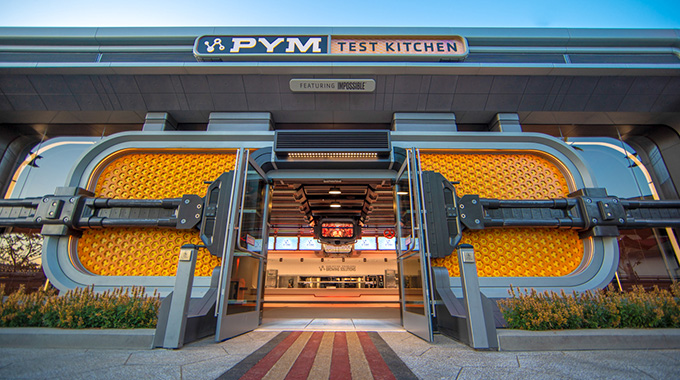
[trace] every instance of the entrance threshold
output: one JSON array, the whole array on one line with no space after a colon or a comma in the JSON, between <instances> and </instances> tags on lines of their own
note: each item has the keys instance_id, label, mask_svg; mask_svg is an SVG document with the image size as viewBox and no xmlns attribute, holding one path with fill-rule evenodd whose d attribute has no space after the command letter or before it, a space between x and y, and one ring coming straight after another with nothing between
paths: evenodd
<instances>
[{"instance_id":1,"label":"entrance threshold","mask_svg":"<svg viewBox=\"0 0 680 380\"><path fill-rule=\"evenodd\" d=\"M309 304L302 308L299 304L283 304L269 305L265 304L262 323L257 330L262 331L396 331L400 332L404 330L401 324L398 304L389 306L378 304L370 305L365 304L361 305L331 304L315 305Z\"/></svg>"}]
</instances>

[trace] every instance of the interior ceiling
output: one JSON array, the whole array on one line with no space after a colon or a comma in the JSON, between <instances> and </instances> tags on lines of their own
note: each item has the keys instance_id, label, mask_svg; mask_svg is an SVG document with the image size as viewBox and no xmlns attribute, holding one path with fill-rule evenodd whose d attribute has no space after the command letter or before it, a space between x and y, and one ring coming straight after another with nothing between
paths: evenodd
<instances>
[{"instance_id":1,"label":"interior ceiling","mask_svg":"<svg viewBox=\"0 0 680 380\"><path fill-rule=\"evenodd\" d=\"M385 229L393 229L395 225L395 219L393 207L393 187L389 180L369 182L344 180L299 182L282 180L275 180L273 191L273 199L270 222L273 233L279 235L312 235L313 231L308 221L310 216L317 218L358 218L364 217L365 225L362 230L362 234L367 236L376 235L381 235ZM329 194L332 187L340 190L341 194ZM330 204L337 202L342 206L338 208L332 208Z\"/></svg>"}]
</instances>

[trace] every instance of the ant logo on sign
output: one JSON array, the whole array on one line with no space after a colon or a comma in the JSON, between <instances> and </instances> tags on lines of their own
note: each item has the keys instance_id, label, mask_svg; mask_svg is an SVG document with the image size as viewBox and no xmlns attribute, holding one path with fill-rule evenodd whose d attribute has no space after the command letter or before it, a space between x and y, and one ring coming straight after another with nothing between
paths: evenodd
<instances>
[{"instance_id":1,"label":"ant logo on sign","mask_svg":"<svg viewBox=\"0 0 680 380\"><path fill-rule=\"evenodd\" d=\"M219 38L215 38L213 41L212 45L207 41L203 42L207 47L207 52L211 53L215 51L215 47L219 45L218 49L221 51L225 50L225 48L222 44L222 40Z\"/></svg>"},{"instance_id":2,"label":"ant logo on sign","mask_svg":"<svg viewBox=\"0 0 680 380\"><path fill-rule=\"evenodd\" d=\"M194 45L194 54L197 56L218 56L223 57L235 55L252 55L271 54L275 55L284 54L327 54L328 42L328 36L323 36L313 37L309 36L291 37L282 37L270 36L266 37L248 36L240 36L236 37L228 36L201 36L196 41Z\"/></svg>"}]
</instances>

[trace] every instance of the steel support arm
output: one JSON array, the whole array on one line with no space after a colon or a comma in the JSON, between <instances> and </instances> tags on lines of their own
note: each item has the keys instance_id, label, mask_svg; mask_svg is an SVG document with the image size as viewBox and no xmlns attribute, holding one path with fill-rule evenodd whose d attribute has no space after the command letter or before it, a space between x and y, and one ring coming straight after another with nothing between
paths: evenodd
<instances>
[{"instance_id":1,"label":"steel support arm","mask_svg":"<svg viewBox=\"0 0 680 380\"><path fill-rule=\"evenodd\" d=\"M459 201L461 223L467 228L473 230L504 227L545 227L577 229L582 237L598 236L603 237L611 237L618 236L621 229L668 227L680 227L680 201L639 201L623 200L607 194L605 189L597 188L588 188L569 194L568 198L538 200L511 200L480 198L476 195L465 195Z\"/></svg>"},{"instance_id":2,"label":"steel support arm","mask_svg":"<svg viewBox=\"0 0 680 380\"><path fill-rule=\"evenodd\" d=\"M77 188L76 195L50 195L40 198L18 199L8 199L0 200L0 226L6 227L43 228L42 234L49 235L59 235L85 229L109 227L171 227L181 229L195 228L200 220L200 208L191 210L191 216L180 217L188 213L182 211L195 203L203 203L202 198L195 195L187 195L182 198L154 199L116 199L92 197L85 191ZM44 228L50 226L63 226L68 229Z\"/></svg>"}]
</instances>

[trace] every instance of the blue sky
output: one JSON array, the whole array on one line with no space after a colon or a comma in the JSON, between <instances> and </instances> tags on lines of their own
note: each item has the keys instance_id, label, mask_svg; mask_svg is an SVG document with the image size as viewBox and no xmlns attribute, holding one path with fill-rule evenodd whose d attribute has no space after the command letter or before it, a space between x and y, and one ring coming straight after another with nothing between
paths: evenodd
<instances>
[{"instance_id":1,"label":"blue sky","mask_svg":"<svg viewBox=\"0 0 680 380\"><path fill-rule=\"evenodd\" d=\"M0 26L438 26L457 27L580 27L603 28L680 28L680 1L590 0L553 1L547 0L515 1L470 0L466 1L452 0L445 1L359 0L332 1L324 0L223 0L219 1L155 0L86 0L0 0Z\"/></svg>"}]
</instances>

